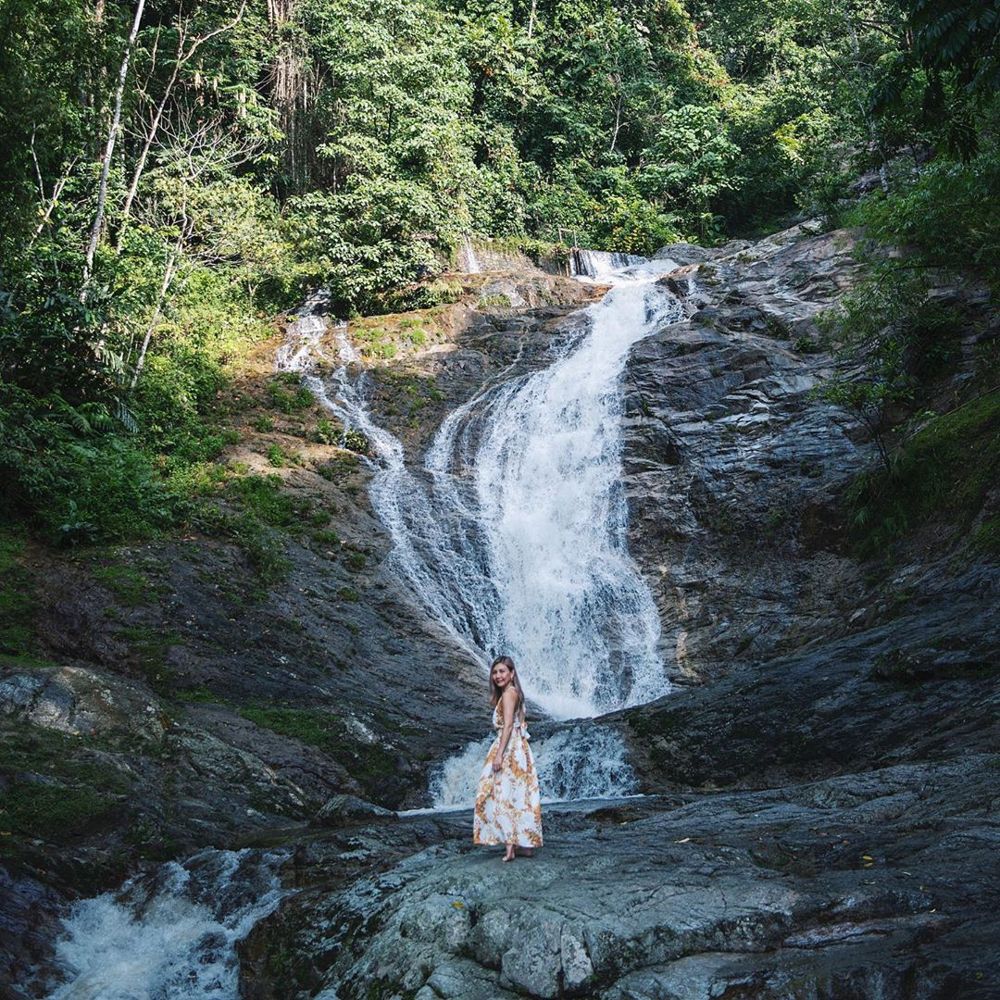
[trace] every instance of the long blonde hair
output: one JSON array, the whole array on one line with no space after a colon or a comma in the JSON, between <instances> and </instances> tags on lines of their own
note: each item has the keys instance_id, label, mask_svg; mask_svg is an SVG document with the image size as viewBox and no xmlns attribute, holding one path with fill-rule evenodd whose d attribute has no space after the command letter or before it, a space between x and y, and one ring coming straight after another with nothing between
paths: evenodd
<instances>
[{"instance_id":1,"label":"long blonde hair","mask_svg":"<svg viewBox=\"0 0 1000 1000\"><path fill-rule=\"evenodd\" d=\"M511 674L510 684L516 691L518 700L515 713L523 724L525 720L525 701L522 688L521 688L513 659L505 655L500 655L491 663L489 674L489 678L491 697L491 706L496 708L502 697L504 691L493 682L493 670L496 665L503 664L508 668Z\"/></svg>"}]
</instances>

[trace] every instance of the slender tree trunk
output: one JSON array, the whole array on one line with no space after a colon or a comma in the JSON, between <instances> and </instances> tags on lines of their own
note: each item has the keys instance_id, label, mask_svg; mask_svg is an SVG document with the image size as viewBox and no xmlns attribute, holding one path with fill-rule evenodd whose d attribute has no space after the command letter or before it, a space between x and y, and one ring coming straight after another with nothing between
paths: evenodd
<instances>
[{"instance_id":1,"label":"slender tree trunk","mask_svg":"<svg viewBox=\"0 0 1000 1000\"><path fill-rule=\"evenodd\" d=\"M33 234L31 241L33 243L41 234L51 217L53 211L62 193L72 174L72 170L76 163L78 158L74 157L67 165L63 173L53 184L52 196L48 198L45 210Z\"/></svg>"},{"instance_id":2,"label":"slender tree trunk","mask_svg":"<svg viewBox=\"0 0 1000 1000\"><path fill-rule=\"evenodd\" d=\"M243 2L233 20L218 28L194 39L185 52L186 35L183 27L178 26L178 44L174 67L166 85L161 100L157 106L135 167L122 212L122 229L119 231L115 246L120 249L132 208L151 148L155 140L165 111L182 68L194 57L200 46L212 38L236 27L243 18L247 2Z\"/></svg>"},{"instance_id":3,"label":"slender tree trunk","mask_svg":"<svg viewBox=\"0 0 1000 1000\"><path fill-rule=\"evenodd\" d=\"M154 312L147 327L130 384L130 388L134 389L139 379L153 334L161 316L166 296L175 275L179 263L181 247L184 238L182 234L175 246L167 263Z\"/></svg>"},{"instance_id":4,"label":"slender tree trunk","mask_svg":"<svg viewBox=\"0 0 1000 1000\"><path fill-rule=\"evenodd\" d=\"M107 196L108 182L114 149L121 124L121 111L125 85L131 55L138 33L145 5L145 0L138 0L131 30L128 37L120 69L115 95L112 119L103 157L99 182L97 206L87 245L80 301L85 301L89 282L92 272L94 259L102 230Z\"/></svg>"},{"instance_id":5,"label":"slender tree trunk","mask_svg":"<svg viewBox=\"0 0 1000 1000\"><path fill-rule=\"evenodd\" d=\"M303 52L295 41L285 41L276 46L273 68L273 101L278 112L280 125L285 137L285 149L284 158L291 187L296 190L304 190L315 163L309 146L310 130L309 108L315 101L321 82L314 72L307 69ZM277 35L283 26L293 21L297 0L268 0L269 20ZM315 86L310 88L310 77L315 81Z\"/></svg>"}]
</instances>

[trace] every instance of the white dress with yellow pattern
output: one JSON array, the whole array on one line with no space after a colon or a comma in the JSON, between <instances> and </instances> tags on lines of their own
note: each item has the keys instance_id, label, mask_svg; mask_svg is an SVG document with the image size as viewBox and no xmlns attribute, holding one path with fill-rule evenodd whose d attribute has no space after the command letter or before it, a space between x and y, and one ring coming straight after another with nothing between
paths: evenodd
<instances>
[{"instance_id":1,"label":"white dress with yellow pattern","mask_svg":"<svg viewBox=\"0 0 1000 1000\"><path fill-rule=\"evenodd\" d=\"M493 763L499 749L503 728L502 704L497 704L493 714L493 726L499 732L489 751L479 780L474 813L474 843L483 845L510 844L522 847L542 847L542 831L539 787L527 729L523 722L515 718L500 772L494 772Z\"/></svg>"}]
</instances>

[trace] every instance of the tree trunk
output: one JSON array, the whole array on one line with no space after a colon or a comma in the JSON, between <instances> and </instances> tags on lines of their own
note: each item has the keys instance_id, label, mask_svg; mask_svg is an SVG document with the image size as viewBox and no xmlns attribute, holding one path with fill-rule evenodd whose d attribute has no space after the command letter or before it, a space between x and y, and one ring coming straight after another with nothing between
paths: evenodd
<instances>
[{"instance_id":1,"label":"tree trunk","mask_svg":"<svg viewBox=\"0 0 1000 1000\"><path fill-rule=\"evenodd\" d=\"M140 376L151 340L153 334L161 316L164 303L178 266L183 238L182 234L168 261L155 308L146 330L129 388L134 389Z\"/></svg>"},{"instance_id":2,"label":"tree trunk","mask_svg":"<svg viewBox=\"0 0 1000 1000\"><path fill-rule=\"evenodd\" d=\"M114 149L121 124L121 110L126 79L131 55L138 33L145 5L145 0L138 0L131 30L127 40L120 69L115 95L112 119L102 161L98 190L97 206L87 245L80 298L81 303L86 300L87 288L92 272L94 259L102 230L107 196L108 182Z\"/></svg>"},{"instance_id":3,"label":"tree trunk","mask_svg":"<svg viewBox=\"0 0 1000 1000\"><path fill-rule=\"evenodd\" d=\"M186 31L182 25L178 23L178 44L174 67L165 87L162 97L156 108L133 174L122 212L122 228L118 234L116 245L119 250L129 219L131 210L148 157L157 135L162 118L181 70L193 57L201 45L212 38L236 27L244 16L246 5L244 1L234 19L222 26L194 39L185 52Z\"/></svg>"},{"instance_id":4,"label":"tree trunk","mask_svg":"<svg viewBox=\"0 0 1000 1000\"><path fill-rule=\"evenodd\" d=\"M306 70L303 55L294 42L282 42L276 49L273 77L273 100L279 114L279 123L285 135L285 163L291 188L301 191L306 186L313 163L310 151L308 111L310 103L314 102L319 85L314 76L315 87L310 88L310 73ZM276 32L293 20L297 0L268 0L269 21Z\"/></svg>"}]
</instances>

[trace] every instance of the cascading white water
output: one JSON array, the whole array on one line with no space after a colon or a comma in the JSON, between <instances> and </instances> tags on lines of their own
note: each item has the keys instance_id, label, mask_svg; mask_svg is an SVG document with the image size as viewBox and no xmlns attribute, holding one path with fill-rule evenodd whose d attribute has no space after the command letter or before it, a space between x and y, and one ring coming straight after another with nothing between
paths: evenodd
<instances>
[{"instance_id":1,"label":"cascading white water","mask_svg":"<svg viewBox=\"0 0 1000 1000\"><path fill-rule=\"evenodd\" d=\"M77 902L64 920L64 934L56 943L56 961L63 971L62 980L51 992L48 1000L206 1000L238 1000L238 961L234 947L260 919L274 911L284 894L275 871L285 854L247 851L203 851L182 863L166 863L152 873L131 879L116 892Z\"/></svg>"},{"instance_id":2,"label":"cascading white water","mask_svg":"<svg viewBox=\"0 0 1000 1000\"><path fill-rule=\"evenodd\" d=\"M606 727L591 725L567 728L539 741L531 742L544 802L624 797L638 790L635 775L626 758L626 750L619 735ZM435 810L468 808L475 801L478 778L493 738L487 737L469 744L460 753L448 759L432 773L429 789Z\"/></svg>"},{"instance_id":3,"label":"cascading white water","mask_svg":"<svg viewBox=\"0 0 1000 1000\"><path fill-rule=\"evenodd\" d=\"M653 699L667 687L657 647L660 633L659 616L650 591L627 552L627 512L621 484L620 376L631 345L680 313L678 303L650 280L660 268L632 272L591 309L590 331L550 367L534 374L508 394L494 414L479 446L474 472L480 517L487 544L490 577L499 594L498 642L528 667L525 684L531 697L556 718L588 716Z\"/></svg>"},{"instance_id":4,"label":"cascading white water","mask_svg":"<svg viewBox=\"0 0 1000 1000\"><path fill-rule=\"evenodd\" d=\"M616 252L598 251L574 247L570 257L571 274L574 276L588 278L597 283L615 283L619 276L628 269L644 265L648 262L645 257ZM677 265L671 262L671 269Z\"/></svg>"},{"instance_id":5,"label":"cascading white water","mask_svg":"<svg viewBox=\"0 0 1000 1000\"><path fill-rule=\"evenodd\" d=\"M372 503L393 539L391 563L407 581L413 597L471 654L482 661L503 650L519 660L528 697L556 718L585 717L650 700L664 693L667 685L658 652L659 618L652 596L626 550L626 505L621 487L620 377L631 345L680 315L679 304L654 278L674 268L674 263L592 253L586 258L596 280L615 285L602 301L588 309L589 327L580 335L562 340L549 367L532 374L499 378L446 418L427 454L423 471L407 468L401 443L372 420L365 404L364 376L351 377L353 354L344 328L337 328L339 365L325 380L306 373L306 382L345 425L360 429L371 442L377 471L371 486ZM279 365L308 373L318 342L307 314L295 323Z\"/></svg>"},{"instance_id":6,"label":"cascading white water","mask_svg":"<svg viewBox=\"0 0 1000 1000\"><path fill-rule=\"evenodd\" d=\"M475 250L469 237L465 235L462 242L462 248L459 258L459 265L464 272L468 273L481 273L482 269Z\"/></svg>"}]
</instances>

